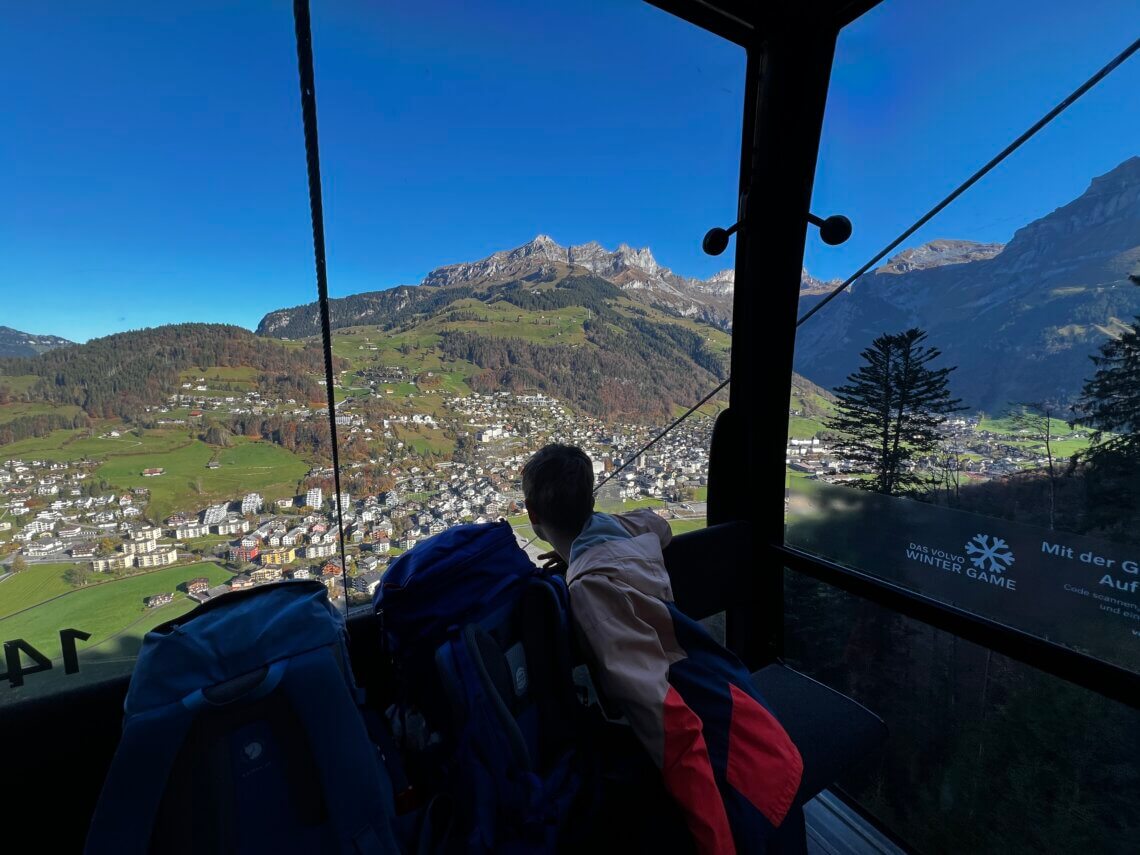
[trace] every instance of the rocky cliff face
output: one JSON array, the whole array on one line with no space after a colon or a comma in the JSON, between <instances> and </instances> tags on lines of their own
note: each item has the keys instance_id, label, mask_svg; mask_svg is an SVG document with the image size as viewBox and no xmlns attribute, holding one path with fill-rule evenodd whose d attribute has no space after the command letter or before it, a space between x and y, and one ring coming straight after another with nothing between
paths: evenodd
<instances>
[{"instance_id":1,"label":"rocky cliff face","mask_svg":"<svg viewBox=\"0 0 1140 855\"><path fill-rule=\"evenodd\" d=\"M998 243L979 243L962 240L934 240L918 247L907 249L890 258L887 262L876 270L877 273L890 273L899 274L952 264L957 264L992 258L1002 251L1005 245Z\"/></svg>"},{"instance_id":2,"label":"rocky cliff face","mask_svg":"<svg viewBox=\"0 0 1140 855\"><path fill-rule=\"evenodd\" d=\"M733 281L730 270L723 272L707 281L681 276L658 263L648 247L637 249L623 243L611 252L595 241L580 245L562 246L546 235L540 235L516 249L501 251L479 261L449 265L432 271L423 280L423 286L442 288L465 284L478 288L513 279L548 278L564 273L588 271L619 286L635 299L664 307L683 316L697 318L725 328L731 325L731 300Z\"/></svg>"},{"instance_id":3,"label":"rocky cliff face","mask_svg":"<svg viewBox=\"0 0 1140 855\"><path fill-rule=\"evenodd\" d=\"M797 371L832 389L857 367L858 353L878 334L918 326L929 330L931 343L944 350L944 364L959 366L952 379L953 390L970 406L997 410L1012 402L1051 399L1071 402L1092 370L1089 358L1109 335L1118 335L1140 310L1140 290L1129 282L1128 274L1140 272L1140 157L1134 157L1094 181L1082 196L1018 230L1006 246L941 240L899 254L882 268L862 278L800 329L797 344ZM801 312L811 307L819 297L801 297Z\"/></svg>"}]
</instances>

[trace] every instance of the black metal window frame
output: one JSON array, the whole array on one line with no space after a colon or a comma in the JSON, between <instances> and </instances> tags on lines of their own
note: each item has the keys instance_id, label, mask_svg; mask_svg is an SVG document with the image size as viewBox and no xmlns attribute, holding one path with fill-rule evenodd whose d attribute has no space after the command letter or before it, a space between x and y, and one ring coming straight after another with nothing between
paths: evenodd
<instances>
[{"instance_id":1,"label":"black metal window frame","mask_svg":"<svg viewBox=\"0 0 1140 855\"><path fill-rule=\"evenodd\" d=\"M753 572L747 573L741 603L727 614L728 641L749 665L760 665L781 654L784 631L784 568L792 570L1134 708L1140 708L1140 674L922 594L865 571L847 567L784 544L786 419L772 419L771 403L790 400L800 280L808 214L836 43L841 29L879 1L796 4L761 9L729 0L648 0L678 16L744 47L748 55L740 171L734 330L748 333L733 337L730 406L738 427L730 435L732 468L710 473L710 517L749 519L758 537Z\"/></svg>"}]
</instances>

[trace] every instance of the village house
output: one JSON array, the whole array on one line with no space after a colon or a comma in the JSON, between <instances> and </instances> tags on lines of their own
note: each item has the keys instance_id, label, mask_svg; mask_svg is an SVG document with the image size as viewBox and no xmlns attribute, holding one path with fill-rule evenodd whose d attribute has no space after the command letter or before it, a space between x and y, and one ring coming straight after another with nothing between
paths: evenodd
<instances>
[{"instance_id":1,"label":"village house","mask_svg":"<svg viewBox=\"0 0 1140 855\"><path fill-rule=\"evenodd\" d=\"M280 567L276 566L264 566L250 572L249 575L252 581L256 584L260 584L282 580L282 571Z\"/></svg>"},{"instance_id":2,"label":"village house","mask_svg":"<svg viewBox=\"0 0 1140 855\"><path fill-rule=\"evenodd\" d=\"M375 571L368 571L357 575L353 578L352 583L353 590L363 594L373 595L380 583L382 578L380 573Z\"/></svg>"},{"instance_id":3,"label":"village house","mask_svg":"<svg viewBox=\"0 0 1140 855\"><path fill-rule=\"evenodd\" d=\"M264 550L260 556L260 563L264 566L278 566L293 562L296 558L296 549L292 547L287 548L269 549Z\"/></svg>"},{"instance_id":4,"label":"village house","mask_svg":"<svg viewBox=\"0 0 1140 855\"><path fill-rule=\"evenodd\" d=\"M256 561L260 553L260 548L256 540L251 546L246 546L246 541L243 540L239 546L231 546L229 550L229 559L231 563L237 564Z\"/></svg>"}]
</instances>

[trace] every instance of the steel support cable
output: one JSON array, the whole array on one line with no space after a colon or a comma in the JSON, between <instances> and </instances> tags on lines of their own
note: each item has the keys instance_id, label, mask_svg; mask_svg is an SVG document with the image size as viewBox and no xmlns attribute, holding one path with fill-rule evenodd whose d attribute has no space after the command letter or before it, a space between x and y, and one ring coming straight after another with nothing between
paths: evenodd
<instances>
[{"instance_id":1,"label":"steel support cable","mask_svg":"<svg viewBox=\"0 0 1140 855\"><path fill-rule=\"evenodd\" d=\"M331 338L331 328L326 269L326 261L315 88L310 17L308 0L295 0L293 5L309 194L325 371L334 482L337 525L346 611L348 592L348 583L336 417Z\"/></svg>"},{"instance_id":2,"label":"steel support cable","mask_svg":"<svg viewBox=\"0 0 1140 855\"><path fill-rule=\"evenodd\" d=\"M688 417L726 387L731 382L731 376L729 376L703 398L691 407L639 450L631 457L626 460L605 478L594 488L593 495L597 493L602 487L636 460Z\"/></svg>"},{"instance_id":3,"label":"steel support cable","mask_svg":"<svg viewBox=\"0 0 1140 855\"><path fill-rule=\"evenodd\" d=\"M697 403L691 407L682 415L676 419L660 433L612 472L599 484L594 489L592 495L596 495L605 484L626 468L659 441L672 430L729 384L732 376L729 376ZM535 534L521 546L524 549L528 548L539 536Z\"/></svg>"},{"instance_id":4,"label":"steel support cable","mask_svg":"<svg viewBox=\"0 0 1140 855\"><path fill-rule=\"evenodd\" d=\"M1053 108L906 230L802 316L796 323L797 328L862 276L875 265L1019 148L1140 49L1140 39L1137 39ZM612 472L595 487L594 494L625 469L701 406L730 383L729 377Z\"/></svg>"},{"instance_id":5,"label":"steel support cable","mask_svg":"<svg viewBox=\"0 0 1140 855\"><path fill-rule=\"evenodd\" d=\"M1138 38L1040 119L912 225L802 316L796 323L797 328L860 278L875 265L1014 152L1043 128L1140 49L1140 38Z\"/></svg>"}]
</instances>

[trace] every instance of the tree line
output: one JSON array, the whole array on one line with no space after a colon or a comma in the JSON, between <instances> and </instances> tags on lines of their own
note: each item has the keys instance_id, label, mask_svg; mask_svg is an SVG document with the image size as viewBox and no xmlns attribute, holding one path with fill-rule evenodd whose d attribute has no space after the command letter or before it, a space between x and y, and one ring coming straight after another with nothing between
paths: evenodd
<instances>
[{"instance_id":1,"label":"tree line","mask_svg":"<svg viewBox=\"0 0 1140 855\"><path fill-rule=\"evenodd\" d=\"M258 370L257 384L261 391L278 396L283 388L290 397L306 401L323 399L324 391L311 377L324 375L323 353L316 343L293 349L262 339L239 327L219 324L179 324L115 334L73 347L50 351L34 357L0 358L0 376L34 375L39 378L24 396L25 400L78 406L91 417L132 419L149 406L164 405L170 394L180 389L182 372L217 367L252 367ZM340 370L345 363L338 358L333 370Z\"/></svg>"},{"instance_id":2,"label":"tree line","mask_svg":"<svg viewBox=\"0 0 1140 855\"><path fill-rule=\"evenodd\" d=\"M85 413L70 415L54 413L48 413L18 417L0 425L0 447L24 439L46 436L56 429L69 429L88 428L92 424Z\"/></svg>"}]
</instances>

